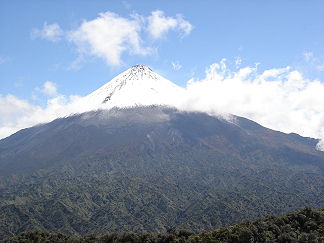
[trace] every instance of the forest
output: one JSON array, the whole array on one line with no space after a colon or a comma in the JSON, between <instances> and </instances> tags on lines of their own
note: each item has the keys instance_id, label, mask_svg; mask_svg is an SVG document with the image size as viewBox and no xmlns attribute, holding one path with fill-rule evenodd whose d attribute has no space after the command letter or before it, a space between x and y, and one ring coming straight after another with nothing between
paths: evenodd
<instances>
[{"instance_id":1,"label":"forest","mask_svg":"<svg viewBox=\"0 0 324 243\"><path fill-rule=\"evenodd\" d=\"M83 243L140 243L144 242L149 243L192 243L207 242L211 243L222 242L270 242L298 242L317 243L324 242L324 208L317 210L306 207L292 213L281 216L270 216L253 221L248 221L240 223L236 225L224 227L208 232L196 233L186 230L180 230L173 228L169 229L164 233L133 233L129 232L119 233L111 233L98 236L94 234L80 237L57 233L51 233L43 231L32 231L23 233L15 237L12 237L5 240L6 243L30 242Z\"/></svg>"}]
</instances>

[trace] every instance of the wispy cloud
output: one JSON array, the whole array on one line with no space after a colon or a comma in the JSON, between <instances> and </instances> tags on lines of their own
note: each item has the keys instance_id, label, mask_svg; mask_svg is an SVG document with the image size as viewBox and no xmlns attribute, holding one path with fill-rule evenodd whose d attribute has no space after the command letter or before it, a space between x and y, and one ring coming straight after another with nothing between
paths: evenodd
<instances>
[{"instance_id":1,"label":"wispy cloud","mask_svg":"<svg viewBox=\"0 0 324 243\"><path fill-rule=\"evenodd\" d=\"M171 62L172 68L177 71L181 69L182 67L182 65L177 61L173 62Z\"/></svg>"},{"instance_id":2,"label":"wispy cloud","mask_svg":"<svg viewBox=\"0 0 324 243\"><path fill-rule=\"evenodd\" d=\"M238 56L237 57L236 56L234 61L235 63L235 67L238 68L241 66L242 62L242 58Z\"/></svg>"},{"instance_id":3,"label":"wispy cloud","mask_svg":"<svg viewBox=\"0 0 324 243\"><path fill-rule=\"evenodd\" d=\"M323 57L315 56L316 55L312 52L308 51L303 53L304 60L308 66L309 68L314 69L318 71L324 71L324 59Z\"/></svg>"},{"instance_id":4,"label":"wispy cloud","mask_svg":"<svg viewBox=\"0 0 324 243\"><path fill-rule=\"evenodd\" d=\"M2 64L6 62L6 59L4 57L0 57L0 64Z\"/></svg>"},{"instance_id":5,"label":"wispy cloud","mask_svg":"<svg viewBox=\"0 0 324 243\"><path fill-rule=\"evenodd\" d=\"M124 0L123 2L122 0L122 5L127 9L131 9L132 7L132 6L129 2Z\"/></svg>"},{"instance_id":6,"label":"wispy cloud","mask_svg":"<svg viewBox=\"0 0 324 243\"><path fill-rule=\"evenodd\" d=\"M43 85L43 86L44 87L40 88L40 91L45 95L51 97L57 96L58 92L57 94L57 88L56 83L50 81L46 81Z\"/></svg>"},{"instance_id":7,"label":"wispy cloud","mask_svg":"<svg viewBox=\"0 0 324 243\"><path fill-rule=\"evenodd\" d=\"M63 30L61 28L58 24L54 23L55 24L47 24L47 22L46 21L43 25L42 29L34 28L31 33L31 37L32 39L39 38L45 39L53 42L57 42L57 41L61 40L64 34Z\"/></svg>"},{"instance_id":8,"label":"wispy cloud","mask_svg":"<svg viewBox=\"0 0 324 243\"><path fill-rule=\"evenodd\" d=\"M153 38L158 39L164 36L168 31L173 30L178 30L183 36L187 35L191 32L193 27L192 27L191 23L186 20L185 20L183 16L179 14L175 17L169 17L165 16L163 11L158 10L153 12L152 12L151 16L148 17L148 24L147 28L150 34Z\"/></svg>"},{"instance_id":9,"label":"wispy cloud","mask_svg":"<svg viewBox=\"0 0 324 243\"><path fill-rule=\"evenodd\" d=\"M3 64L7 63L13 60L11 59L13 58L8 57L0 56L0 65Z\"/></svg>"}]
</instances>

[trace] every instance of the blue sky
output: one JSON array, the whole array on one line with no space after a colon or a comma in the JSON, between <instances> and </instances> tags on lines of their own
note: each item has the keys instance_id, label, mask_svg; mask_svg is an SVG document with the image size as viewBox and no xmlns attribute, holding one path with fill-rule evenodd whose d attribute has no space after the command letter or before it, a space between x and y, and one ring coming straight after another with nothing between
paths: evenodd
<instances>
[{"instance_id":1,"label":"blue sky","mask_svg":"<svg viewBox=\"0 0 324 243\"><path fill-rule=\"evenodd\" d=\"M315 56L323 61L324 45L324 21L323 17L324 1L304 1L298 0L276 1L233 1L229 0L219 1L110 1L97 0L91 1L65 1L33 0L27 1L1 0L1 44L0 55L3 61L0 66L1 78L0 93L5 94L10 93L31 101L31 94L36 86L41 86L47 79L55 82L62 93L84 95L108 81L117 74L130 66L139 63L147 64L169 79L183 86L186 81L193 76L198 77L202 76L207 66L224 58L233 61L236 56L241 57L245 65L252 65L259 62L261 69L295 66L301 69L304 65L303 54L311 51ZM123 54L123 65L110 67L101 58L87 56L85 61L81 63L79 68L72 70L68 68L77 57L75 46L67 41L52 42L39 38L31 38L31 31L35 28L42 28L44 23L50 24L57 23L62 29L67 31L75 29L85 20L89 21L97 18L99 13L110 11L127 18L135 12L147 17L154 10L163 10L165 15L173 17L177 14L182 14L193 26L191 33L181 39L176 31L170 31L166 36L152 44L157 52L146 56ZM314 67L307 67L307 75L323 79L323 71L319 71ZM171 62L177 62L183 67L177 71L172 68Z\"/></svg>"},{"instance_id":2,"label":"blue sky","mask_svg":"<svg viewBox=\"0 0 324 243\"><path fill-rule=\"evenodd\" d=\"M290 66L292 70L297 70L306 79L324 81L324 1L288 0L283 1L239 0L198 1L188 0L145 1L69 0L31 0L27 1L9 0L0 0L0 98L7 100L1 104L7 104L10 97L33 109L45 108L50 98L58 94L66 96L75 95L83 96L100 87L122 71L136 64L146 64L163 76L185 88L189 79L202 80L206 78L206 71L212 64L219 63L225 58L228 69L237 72L244 67L257 67L256 75L270 69L279 69ZM102 42L109 37L111 31L122 35L117 41L127 40L118 46L124 49L118 53L111 51L115 46L105 46ZM150 30L150 24L153 16L158 17L160 32L154 32L154 28ZM111 23L117 19L136 32L117 26L114 31ZM109 19L106 25L100 26L94 22ZM14 117L18 117L19 111L14 111ZM3 114L10 113L7 107ZM88 24L86 35L84 24Z\"/></svg>"}]
</instances>

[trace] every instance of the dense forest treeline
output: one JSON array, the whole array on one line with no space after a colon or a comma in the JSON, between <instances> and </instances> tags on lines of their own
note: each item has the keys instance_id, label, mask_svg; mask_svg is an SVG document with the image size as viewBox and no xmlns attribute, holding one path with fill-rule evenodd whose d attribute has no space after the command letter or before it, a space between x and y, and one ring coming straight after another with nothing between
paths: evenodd
<instances>
[{"instance_id":1,"label":"dense forest treeline","mask_svg":"<svg viewBox=\"0 0 324 243\"><path fill-rule=\"evenodd\" d=\"M151 243L184 242L182 243L191 242L193 243L206 242L294 242L317 243L324 242L324 208L317 210L307 207L298 211L282 216L269 216L258 220L243 222L237 225L224 227L210 232L196 233L186 230L169 229L166 233L161 234L141 233L132 233L128 232L122 233L112 233L100 236L90 235L78 237L57 233L52 233L41 231L34 231L23 233L15 237L12 237L5 240L6 243L27 242L42 242L71 243L119 243L128 242L137 243L144 242Z\"/></svg>"}]
</instances>

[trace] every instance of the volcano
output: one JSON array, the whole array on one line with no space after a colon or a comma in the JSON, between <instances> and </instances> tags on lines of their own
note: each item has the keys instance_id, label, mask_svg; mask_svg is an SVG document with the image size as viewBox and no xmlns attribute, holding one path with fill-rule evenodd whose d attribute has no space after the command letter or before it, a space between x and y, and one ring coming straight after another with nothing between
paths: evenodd
<instances>
[{"instance_id":1,"label":"volcano","mask_svg":"<svg viewBox=\"0 0 324 243\"><path fill-rule=\"evenodd\" d=\"M271 130L245 118L232 115L229 119L200 112L188 112L170 106L176 96L181 95L182 89L145 66L137 65L121 74L83 99L84 104L91 104L92 110L22 130L0 141L0 239L31 229L40 229L77 235L100 233L131 231L162 232L172 227L200 231L209 230L270 214L281 214L304 206L323 207L323 187L324 153L314 149L319 140Z\"/></svg>"}]
</instances>

